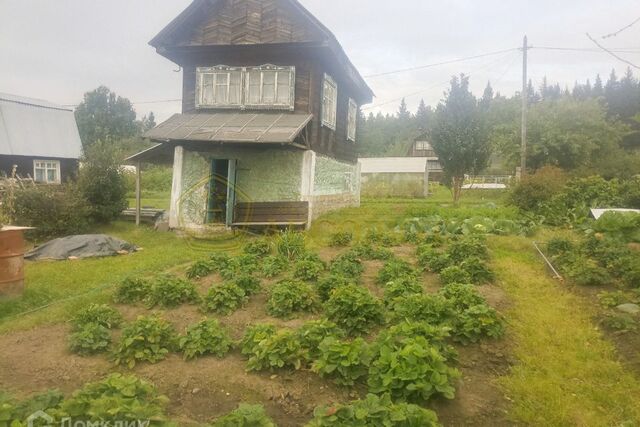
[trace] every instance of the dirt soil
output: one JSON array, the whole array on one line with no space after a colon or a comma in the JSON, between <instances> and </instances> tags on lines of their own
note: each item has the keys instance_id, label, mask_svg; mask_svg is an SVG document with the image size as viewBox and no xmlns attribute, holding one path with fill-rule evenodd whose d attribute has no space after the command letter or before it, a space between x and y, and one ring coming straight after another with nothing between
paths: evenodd
<instances>
[{"instance_id":1,"label":"dirt soil","mask_svg":"<svg viewBox=\"0 0 640 427\"><path fill-rule=\"evenodd\" d=\"M346 402L365 395L367 390L351 391L334 385L305 370L295 372L285 371L274 373L246 373L246 362L236 350L222 359L207 357L187 362L175 353L156 365L140 364L131 371L113 366L107 356L81 357L70 353L67 348L70 325L62 324L2 335L0 339L0 389L21 398L55 387L68 394L89 382L98 380L115 371L131 372L156 384L161 392L170 398L168 414L182 426L208 422L232 410L241 402L262 403L278 425L285 427L302 425L309 420L316 405ZM506 420L508 403L496 383L497 378L506 374L511 364L508 338L464 347L457 346L462 377L457 386L456 398L450 401L444 399L432 401L429 406L434 409L445 426L491 426L514 425ZM263 281L265 290L252 298L244 308L229 316L219 318L235 339L239 339L247 325L259 322L268 322L283 327L293 328L319 316L307 315L288 321L275 320L266 313L267 290L276 280ZM183 306L173 310L160 310L159 314L172 323L180 333L189 325L201 320L204 316L195 306ZM498 287L488 285L477 288L498 311L509 306L506 297ZM383 291L373 282L382 262L365 262L364 285L380 297ZM115 305L128 322L138 316L150 312L142 306ZM197 282L202 294L211 286L223 280L215 275ZM394 250L398 256L411 261L415 250L409 246L401 246ZM438 288L437 276L425 273L425 288L431 293ZM337 254L336 249L320 250L321 257L327 260ZM116 330L114 342L120 334Z\"/></svg>"}]
</instances>

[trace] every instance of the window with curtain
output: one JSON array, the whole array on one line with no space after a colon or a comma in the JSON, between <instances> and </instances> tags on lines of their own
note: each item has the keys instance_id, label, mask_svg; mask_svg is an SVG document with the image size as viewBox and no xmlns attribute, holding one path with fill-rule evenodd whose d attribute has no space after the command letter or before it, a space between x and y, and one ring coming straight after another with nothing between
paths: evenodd
<instances>
[{"instance_id":1,"label":"window with curtain","mask_svg":"<svg viewBox=\"0 0 640 427\"><path fill-rule=\"evenodd\" d=\"M242 70L237 68L222 66L207 68L197 68L196 107L214 107L218 108L231 107L229 108L242 106Z\"/></svg>"},{"instance_id":2,"label":"window with curtain","mask_svg":"<svg viewBox=\"0 0 640 427\"><path fill-rule=\"evenodd\" d=\"M61 183L60 162L56 160L34 160L34 181L41 183L57 184Z\"/></svg>"},{"instance_id":3,"label":"window with curtain","mask_svg":"<svg viewBox=\"0 0 640 427\"><path fill-rule=\"evenodd\" d=\"M323 99L322 122L323 125L328 127L334 131L336 128L337 106L337 84L333 78L327 74L325 74L323 84Z\"/></svg>"}]
</instances>

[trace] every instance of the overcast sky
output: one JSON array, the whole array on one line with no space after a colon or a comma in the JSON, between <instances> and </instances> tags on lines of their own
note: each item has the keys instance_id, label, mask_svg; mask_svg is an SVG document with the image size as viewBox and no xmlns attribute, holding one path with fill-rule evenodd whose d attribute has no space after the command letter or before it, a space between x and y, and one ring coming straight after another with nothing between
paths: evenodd
<instances>
[{"instance_id":1,"label":"overcast sky","mask_svg":"<svg viewBox=\"0 0 640 427\"><path fill-rule=\"evenodd\" d=\"M144 102L177 99L181 97L181 77L176 66L156 53L147 42L189 4L191 0L0 0L0 92L39 98L62 104L78 104L84 92L103 85L132 100L139 115L154 111L159 119L164 119L181 108L178 102ZM595 48L584 33L600 36L616 31L640 17L640 0L481 0L301 0L303 4L333 31L363 76L486 53L520 46L525 32L533 46ZM394 112L401 97L406 96L408 105L413 111L422 97L430 105L437 105L451 75L463 72L471 75L472 89L480 94L489 79L497 91L510 95L519 89L521 76L521 52L512 52L449 65L367 79L377 97L368 111ZM622 74L627 66L603 52L531 50L530 55L530 75L537 86L545 75L551 80L571 87L576 79L582 81L599 73L605 76L615 67ZM602 41L606 46L636 50L620 55L640 66L640 22L617 36Z\"/></svg>"}]
</instances>

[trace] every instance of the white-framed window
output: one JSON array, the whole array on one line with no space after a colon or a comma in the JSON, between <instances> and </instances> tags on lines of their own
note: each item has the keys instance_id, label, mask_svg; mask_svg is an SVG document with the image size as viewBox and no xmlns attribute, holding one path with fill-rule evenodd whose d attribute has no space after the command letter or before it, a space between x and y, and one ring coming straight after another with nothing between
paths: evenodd
<instances>
[{"instance_id":1,"label":"white-framed window","mask_svg":"<svg viewBox=\"0 0 640 427\"><path fill-rule=\"evenodd\" d=\"M419 151L427 151L432 149L432 148L429 142L425 141L416 141L415 149Z\"/></svg>"},{"instance_id":2,"label":"white-framed window","mask_svg":"<svg viewBox=\"0 0 640 427\"><path fill-rule=\"evenodd\" d=\"M258 107L266 107L294 109L295 91L295 67L283 67L271 65L262 65L264 66L247 68L245 75L245 106L249 108Z\"/></svg>"},{"instance_id":3,"label":"white-framed window","mask_svg":"<svg viewBox=\"0 0 640 427\"><path fill-rule=\"evenodd\" d=\"M240 109L253 108L294 109L295 93L295 67L289 66L264 65L255 67L232 67L220 65L212 67L196 67L196 108L236 108Z\"/></svg>"},{"instance_id":4,"label":"white-framed window","mask_svg":"<svg viewBox=\"0 0 640 427\"><path fill-rule=\"evenodd\" d=\"M336 129L337 105L337 99L338 91L337 84L333 78L325 73L323 83L323 93L322 120L322 124L333 130Z\"/></svg>"},{"instance_id":5,"label":"white-framed window","mask_svg":"<svg viewBox=\"0 0 640 427\"><path fill-rule=\"evenodd\" d=\"M34 180L40 183L57 184L61 184L60 162L57 160L34 160Z\"/></svg>"},{"instance_id":6,"label":"white-framed window","mask_svg":"<svg viewBox=\"0 0 640 427\"><path fill-rule=\"evenodd\" d=\"M347 139L354 142L356 141L357 119L358 110L358 106L354 99L350 98L348 107L347 128Z\"/></svg>"},{"instance_id":7,"label":"white-framed window","mask_svg":"<svg viewBox=\"0 0 640 427\"><path fill-rule=\"evenodd\" d=\"M242 104L242 69L238 68L223 66L218 66L214 67L199 67L196 71L197 82L196 89L196 106L200 108L205 107L227 108L240 107Z\"/></svg>"}]
</instances>

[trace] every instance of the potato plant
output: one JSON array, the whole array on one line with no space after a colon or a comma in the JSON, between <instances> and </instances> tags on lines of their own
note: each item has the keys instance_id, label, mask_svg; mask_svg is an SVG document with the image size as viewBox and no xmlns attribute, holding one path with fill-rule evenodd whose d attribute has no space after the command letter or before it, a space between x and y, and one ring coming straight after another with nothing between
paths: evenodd
<instances>
[{"instance_id":1,"label":"potato plant","mask_svg":"<svg viewBox=\"0 0 640 427\"><path fill-rule=\"evenodd\" d=\"M447 267L441 271L439 276L441 281L444 285L456 283L471 283L471 277L469 273L464 269L460 266L455 265Z\"/></svg>"},{"instance_id":2,"label":"potato plant","mask_svg":"<svg viewBox=\"0 0 640 427\"><path fill-rule=\"evenodd\" d=\"M417 271L407 262L399 259L393 259L386 262L383 267L379 271L376 280L377 283L384 286L387 283L401 277L417 277L418 275Z\"/></svg>"},{"instance_id":3,"label":"potato plant","mask_svg":"<svg viewBox=\"0 0 640 427\"><path fill-rule=\"evenodd\" d=\"M322 302L326 302L330 297L333 290L340 287L350 285L355 285L355 280L338 275L334 274L329 275L324 277L319 280L316 285L317 292Z\"/></svg>"},{"instance_id":4,"label":"potato plant","mask_svg":"<svg viewBox=\"0 0 640 427\"><path fill-rule=\"evenodd\" d=\"M271 290L269 299L267 303L267 310L270 315L280 318L287 318L297 313L314 311L317 306L317 300L313 288L306 283L294 280L284 280L274 285Z\"/></svg>"},{"instance_id":5,"label":"potato plant","mask_svg":"<svg viewBox=\"0 0 640 427\"><path fill-rule=\"evenodd\" d=\"M294 265L293 270L293 274L294 278L306 281L315 281L319 278L325 267L323 263L312 260L304 260L298 260Z\"/></svg>"},{"instance_id":6,"label":"potato plant","mask_svg":"<svg viewBox=\"0 0 640 427\"><path fill-rule=\"evenodd\" d=\"M94 324L102 326L105 328L110 329L119 327L123 321L122 315L115 309L105 304L92 304L87 307L79 311L74 317L72 321L73 327L78 330L87 324Z\"/></svg>"},{"instance_id":7,"label":"potato plant","mask_svg":"<svg viewBox=\"0 0 640 427\"><path fill-rule=\"evenodd\" d=\"M205 355L213 355L217 357L222 357L227 354L232 347L232 341L228 332L220 324L216 319L206 319L196 324L188 327L184 336L179 339L179 347L183 354L185 360L196 358Z\"/></svg>"},{"instance_id":8,"label":"potato plant","mask_svg":"<svg viewBox=\"0 0 640 427\"><path fill-rule=\"evenodd\" d=\"M340 286L332 292L330 298L325 304L325 311L328 318L350 334L350 335L367 333L371 328L384 322L383 306L377 299L373 297L369 291L361 287L354 285Z\"/></svg>"},{"instance_id":9,"label":"potato plant","mask_svg":"<svg viewBox=\"0 0 640 427\"><path fill-rule=\"evenodd\" d=\"M359 279L364 271L364 267L360 259L356 257L354 253L350 252L346 252L346 253L339 255L331 261L329 269L331 274L355 280L359 280Z\"/></svg>"},{"instance_id":10,"label":"potato plant","mask_svg":"<svg viewBox=\"0 0 640 427\"><path fill-rule=\"evenodd\" d=\"M277 328L273 325L269 324L255 324L246 328L243 337L239 343L241 354L248 356L256 352L259 344L264 340L272 336L277 332Z\"/></svg>"},{"instance_id":11,"label":"potato plant","mask_svg":"<svg viewBox=\"0 0 640 427\"><path fill-rule=\"evenodd\" d=\"M348 231L341 231L333 233L329 236L329 246L334 247L346 247L352 242L353 238L353 233Z\"/></svg>"},{"instance_id":12,"label":"potato plant","mask_svg":"<svg viewBox=\"0 0 640 427\"><path fill-rule=\"evenodd\" d=\"M370 243L362 242L352 247L352 248L348 253L357 258L364 260L386 260L391 259L394 255L390 249L386 248L377 247Z\"/></svg>"},{"instance_id":13,"label":"potato plant","mask_svg":"<svg viewBox=\"0 0 640 427\"><path fill-rule=\"evenodd\" d=\"M384 302L386 307L391 307L397 298L407 297L411 295L419 295L424 293L423 287L415 276L403 276L389 282L384 286Z\"/></svg>"},{"instance_id":14,"label":"potato plant","mask_svg":"<svg viewBox=\"0 0 640 427\"><path fill-rule=\"evenodd\" d=\"M139 316L137 320L125 327L122 332L122 336L119 344L114 353L114 361L116 365L124 365L130 368L134 367L136 363L145 361L152 363L156 363L164 359L168 353L176 348L177 336L175 331L172 325L166 321L155 316Z\"/></svg>"},{"instance_id":15,"label":"potato plant","mask_svg":"<svg viewBox=\"0 0 640 427\"><path fill-rule=\"evenodd\" d=\"M243 290L247 296L250 296L260 292L261 288L260 280L252 275L246 274L242 274L235 279L232 283L233 283Z\"/></svg>"},{"instance_id":16,"label":"potato plant","mask_svg":"<svg viewBox=\"0 0 640 427\"><path fill-rule=\"evenodd\" d=\"M200 260L190 265L187 270L186 273L187 278L192 279L199 279L207 276L213 273L214 269L211 260Z\"/></svg>"},{"instance_id":17,"label":"potato plant","mask_svg":"<svg viewBox=\"0 0 640 427\"><path fill-rule=\"evenodd\" d=\"M262 275L266 278L273 278L280 275L285 272L286 272L289 267L289 260L282 256L278 255L276 256L270 256L266 257L261 260L261 266L260 271Z\"/></svg>"},{"instance_id":18,"label":"potato plant","mask_svg":"<svg viewBox=\"0 0 640 427\"><path fill-rule=\"evenodd\" d=\"M302 346L308 353L308 357L312 360L318 355L320 343L326 338L331 337L340 338L344 336L344 331L339 328L335 323L325 320L315 320L303 324L296 332Z\"/></svg>"},{"instance_id":19,"label":"potato plant","mask_svg":"<svg viewBox=\"0 0 640 427\"><path fill-rule=\"evenodd\" d=\"M229 315L244 305L248 299L246 292L235 283L227 283L220 285L211 287L203 300L202 308L205 313L215 313L225 315Z\"/></svg>"}]
</instances>

